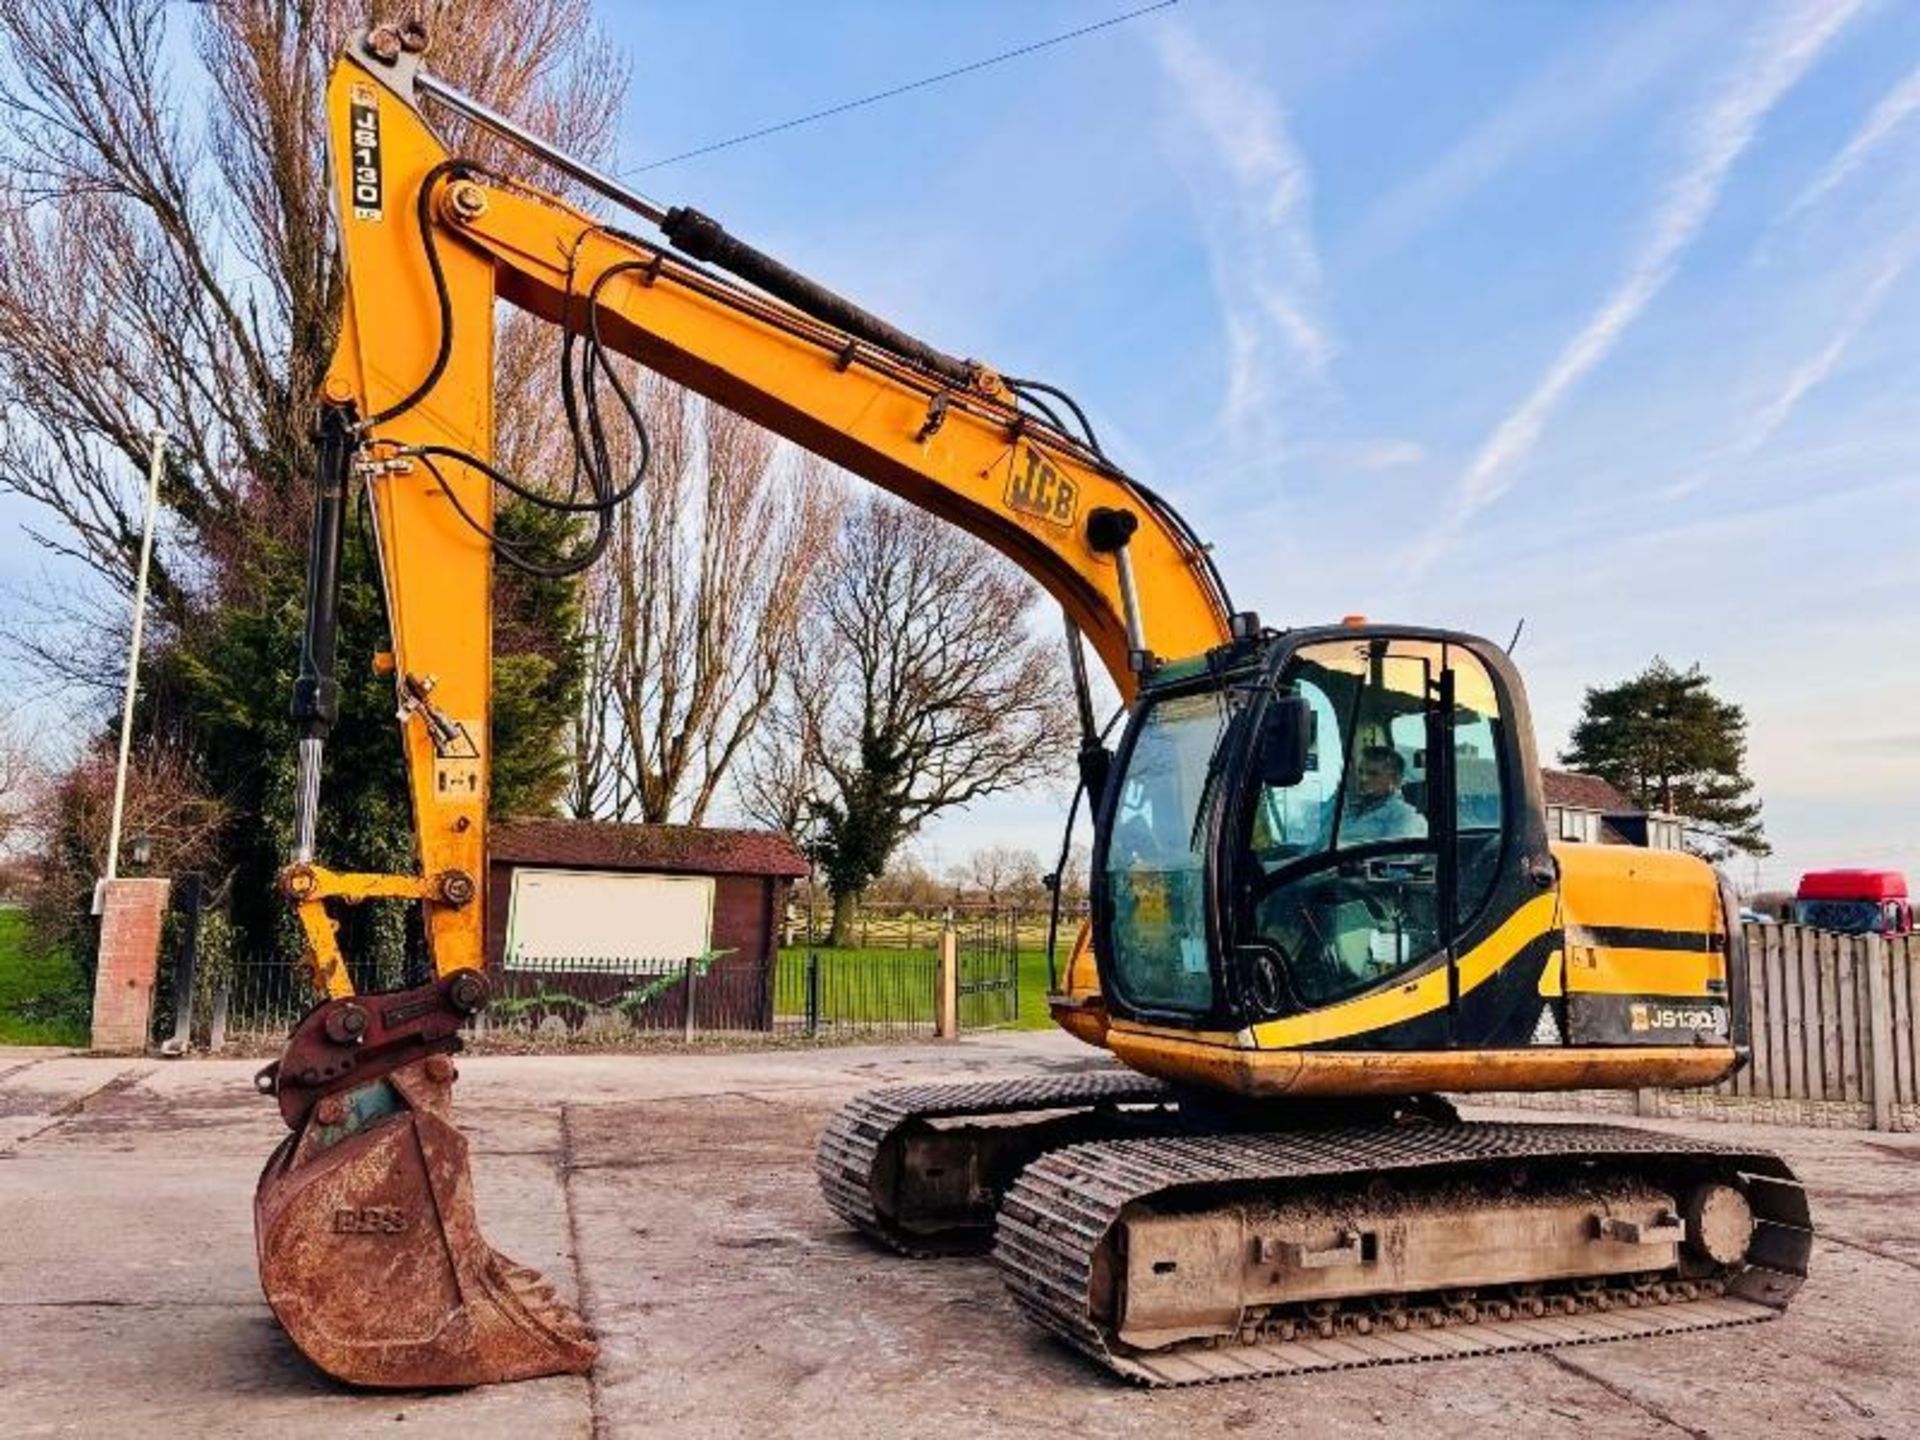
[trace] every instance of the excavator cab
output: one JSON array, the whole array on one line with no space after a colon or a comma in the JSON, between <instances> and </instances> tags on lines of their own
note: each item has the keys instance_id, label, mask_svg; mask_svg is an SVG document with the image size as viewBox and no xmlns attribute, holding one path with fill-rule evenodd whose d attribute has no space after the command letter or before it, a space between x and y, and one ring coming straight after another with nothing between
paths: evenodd
<instances>
[{"instance_id":1,"label":"excavator cab","mask_svg":"<svg viewBox=\"0 0 1920 1440\"><path fill-rule=\"evenodd\" d=\"M1115 1016L1176 1026L1230 1031L1396 989L1450 967L1460 952L1553 884L1523 694L1507 658L1486 642L1446 631L1340 626L1273 635L1184 666L1166 666L1143 691L1100 811L1095 852L1095 947L1108 1008ZM1533 986L1403 1018L1352 1037L1358 1047L1524 1042L1539 1020L1542 999Z\"/></svg>"},{"instance_id":2,"label":"excavator cab","mask_svg":"<svg viewBox=\"0 0 1920 1440\"><path fill-rule=\"evenodd\" d=\"M1444 1090L1713 1083L1736 1067L1747 1017L1731 1001L1744 959L1727 891L1695 856L1623 846L1550 844L1525 692L1518 672L1497 645L1456 631L1354 624L1244 634L1198 658L1155 666L1142 685L1095 812L1090 966L1074 965L1053 1009L1061 1024L1162 1080L1244 1095L1414 1096Z\"/></svg>"}]
</instances>

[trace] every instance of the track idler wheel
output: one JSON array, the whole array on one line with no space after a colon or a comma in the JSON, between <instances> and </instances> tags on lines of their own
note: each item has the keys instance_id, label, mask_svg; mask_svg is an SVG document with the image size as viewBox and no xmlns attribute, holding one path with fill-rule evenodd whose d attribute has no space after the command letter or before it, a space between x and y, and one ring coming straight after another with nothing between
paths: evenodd
<instances>
[{"instance_id":1,"label":"track idler wheel","mask_svg":"<svg viewBox=\"0 0 1920 1440\"><path fill-rule=\"evenodd\" d=\"M347 1073L328 1093L295 1099L292 1077L281 1083L282 1108L298 1114L296 1128L268 1160L255 1196L255 1227L263 1291L292 1342L320 1369L347 1383L380 1388L458 1387L589 1371L598 1352L587 1324L538 1274L499 1255L483 1239L475 1212L467 1142L451 1120L454 1062L448 1053L433 1053ZM328 1040L351 1029L360 1042L379 1031L327 1023L329 1010L349 1004L377 1012L389 995L322 1006L300 1026L279 1071L294 1062L311 1027ZM268 1089L277 1071L262 1075Z\"/></svg>"}]
</instances>

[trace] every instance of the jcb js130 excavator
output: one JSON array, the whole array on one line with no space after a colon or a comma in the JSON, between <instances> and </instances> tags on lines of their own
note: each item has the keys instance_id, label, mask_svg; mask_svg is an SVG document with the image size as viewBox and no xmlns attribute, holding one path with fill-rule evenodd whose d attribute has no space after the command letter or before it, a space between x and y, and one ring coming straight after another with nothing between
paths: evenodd
<instances>
[{"instance_id":1,"label":"jcb js130 excavator","mask_svg":"<svg viewBox=\"0 0 1920 1440\"><path fill-rule=\"evenodd\" d=\"M296 1344L328 1372L364 1385L457 1385L587 1369L597 1352L585 1325L538 1276L501 1258L481 1239L450 1098L459 1028L483 1007L491 565L574 570L599 552L608 513L642 483L613 473L610 424L640 426L609 356L629 356L979 537L1021 566L1065 608L1083 715L1081 768L1095 821L1091 914L1050 1000L1057 1022L1124 1065L1069 1078L885 1090L848 1105L822 1137L817 1166L828 1203L851 1223L910 1255L992 1242L1016 1301L1034 1319L1116 1372L1148 1383L1182 1383L1637 1336L1754 1321L1781 1310L1804 1276L1812 1229L1802 1189L1777 1157L1619 1127L1462 1123L1442 1093L1709 1085L1742 1063L1742 951L1730 904L1707 865L1679 854L1549 843L1524 689L1502 650L1462 633L1363 623L1275 630L1233 607L1204 547L1166 502L1112 464L1068 395L934 350L740 242L699 211L654 205L440 83L419 64L419 30L377 30L354 41L328 90L333 195L347 274L345 327L327 381L296 719L301 727L296 851L284 875L323 999L261 1078L292 1130L261 1176L255 1217L265 1293ZM314 821L324 739L335 717L335 596L346 509L356 491L368 496L391 626L390 654L419 846L417 875L344 875L315 863ZM491 334L497 298L563 326L562 384L577 455L571 488L527 484L491 462ZM419 903L436 979L401 993L355 995L328 907L382 897ZM422 113L428 104L514 145L656 227L666 243L644 240L446 149ZM492 535L495 486L583 517L577 553L537 556ZM1126 728L1111 752L1096 734L1081 666L1084 636L1127 700Z\"/></svg>"}]
</instances>

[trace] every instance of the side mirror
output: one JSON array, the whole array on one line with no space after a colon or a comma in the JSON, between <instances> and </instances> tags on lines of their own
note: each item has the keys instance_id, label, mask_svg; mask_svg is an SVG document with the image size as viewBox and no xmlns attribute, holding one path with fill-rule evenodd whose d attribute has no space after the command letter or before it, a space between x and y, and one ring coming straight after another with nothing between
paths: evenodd
<instances>
[{"instance_id":1,"label":"side mirror","mask_svg":"<svg viewBox=\"0 0 1920 1440\"><path fill-rule=\"evenodd\" d=\"M1298 695L1278 695L1270 698L1261 721L1257 763L1261 780L1268 788L1283 789L1299 784L1308 772L1314 731L1314 713L1306 697Z\"/></svg>"}]
</instances>

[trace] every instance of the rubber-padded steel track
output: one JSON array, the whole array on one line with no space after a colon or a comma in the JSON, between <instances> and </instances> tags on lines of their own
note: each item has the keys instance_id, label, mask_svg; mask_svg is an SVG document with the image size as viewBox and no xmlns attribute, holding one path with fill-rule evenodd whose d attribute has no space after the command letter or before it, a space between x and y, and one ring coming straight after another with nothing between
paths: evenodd
<instances>
[{"instance_id":1,"label":"rubber-padded steel track","mask_svg":"<svg viewBox=\"0 0 1920 1440\"><path fill-rule=\"evenodd\" d=\"M934 1121L1091 1108L1103 1105L1170 1103L1175 1095L1168 1085L1130 1071L1114 1069L1061 1077L889 1087L864 1094L845 1105L826 1126L816 1151L816 1169L827 1203L842 1218L901 1253L922 1254L925 1248L914 1236L895 1228L874 1189L883 1150L910 1125Z\"/></svg>"},{"instance_id":2,"label":"rubber-padded steel track","mask_svg":"<svg viewBox=\"0 0 1920 1440\"><path fill-rule=\"evenodd\" d=\"M1745 1323L1777 1315L1802 1281L1811 1247L1811 1224L1803 1190L1779 1158L1680 1137L1618 1127L1575 1125L1457 1124L1131 1139L1074 1145L1044 1155L1023 1170L999 1209L995 1257L1016 1300L1036 1322L1123 1376L1150 1385L1173 1385L1567 1345ZM1725 1294L1636 1308L1363 1334L1346 1333L1327 1338L1199 1343L1150 1352L1127 1349L1109 1334L1095 1310L1094 1264L1123 1210L1139 1201L1201 1191L1213 1198L1302 1190L1386 1174L1423 1181L1462 1176L1510 1162L1591 1162L1639 1169L1686 1166L1738 1177L1754 1210L1756 1228L1746 1268L1726 1281Z\"/></svg>"}]
</instances>

